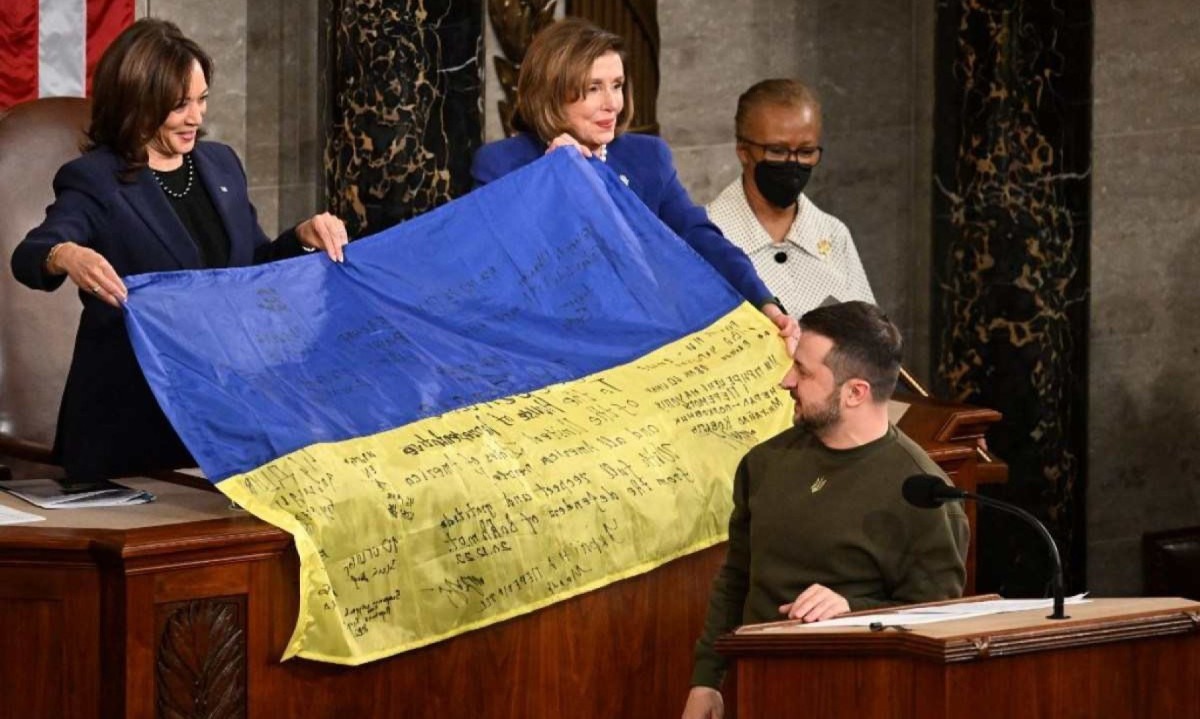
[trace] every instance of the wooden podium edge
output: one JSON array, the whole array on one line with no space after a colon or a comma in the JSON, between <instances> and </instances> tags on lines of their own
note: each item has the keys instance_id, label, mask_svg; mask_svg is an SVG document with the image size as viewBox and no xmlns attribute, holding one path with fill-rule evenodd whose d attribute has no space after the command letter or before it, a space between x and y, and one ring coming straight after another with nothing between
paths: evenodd
<instances>
[{"instance_id":1,"label":"wooden podium edge","mask_svg":"<svg viewBox=\"0 0 1200 719\"><path fill-rule=\"evenodd\" d=\"M1043 631L1012 630L948 643L944 657L946 662L955 662L994 658L1057 649L1069 648L1139 639L1188 634L1200 631L1200 609L1191 610L1179 609L1173 613L1108 620L1101 624L1049 627Z\"/></svg>"},{"instance_id":2,"label":"wooden podium edge","mask_svg":"<svg viewBox=\"0 0 1200 719\"><path fill-rule=\"evenodd\" d=\"M1148 638L1156 638L1200 632L1200 603L1188 607L1152 610L1110 618L1086 618L1038 628L1023 627L982 631L962 637L942 639L904 631L872 631L865 627L849 627L838 633L775 633L771 629L797 623L793 621L749 626L718 638L716 650L734 659L751 656L795 654L801 652L807 655L875 655L908 656L946 663L976 661L1053 650ZM964 601L980 601L988 597L972 597ZM965 600L952 600L933 604L947 604Z\"/></svg>"}]
</instances>

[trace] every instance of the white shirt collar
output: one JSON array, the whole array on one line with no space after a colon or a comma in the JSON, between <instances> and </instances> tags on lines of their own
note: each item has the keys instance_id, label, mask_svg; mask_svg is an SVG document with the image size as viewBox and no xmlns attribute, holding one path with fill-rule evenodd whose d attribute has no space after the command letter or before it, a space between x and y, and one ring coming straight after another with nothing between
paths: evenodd
<instances>
[{"instance_id":1,"label":"white shirt collar","mask_svg":"<svg viewBox=\"0 0 1200 719\"><path fill-rule=\"evenodd\" d=\"M750 242L743 249L748 253L758 251L770 246L777 246L781 244L791 244L816 257L823 257L818 250L819 234L803 232L805 226L819 220L812 202L802 193L798 200L797 214L781 243L775 243L755 215L746 198L742 180L738 178L723 190L714 201L713 206L728 215L735 217L742 226L743 237L750 238Z\"/></svg>"}]
</instances>

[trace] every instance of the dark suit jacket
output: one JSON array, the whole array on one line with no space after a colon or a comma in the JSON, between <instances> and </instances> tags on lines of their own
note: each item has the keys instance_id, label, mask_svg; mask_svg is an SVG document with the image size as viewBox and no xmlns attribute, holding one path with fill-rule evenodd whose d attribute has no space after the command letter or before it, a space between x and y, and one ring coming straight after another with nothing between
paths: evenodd
<instances>
[{"instance_id":1,"label":"dark suit jacket","mask_svg":"<svg viewBox=\"0 0 1200 719\"><path fill-rule=\"evenodd\" d=\"M761 280L745 253L726 239L717 227L710 222L704 209L694 204L679 181L668 146L660 138L626 132L607 146L607 165L622 177L633 192L668 226L704 258L747 300L758 308L773 296ZM487 144L475 153L471 172L477 186L490 182L543 156L547 146L531 134L522 133L513 137Z\"/></svg>"},{"instance_id":2,"label":"dark suit jacket","mask_svg":"<svg viewBox=\"0 0 1200 719\"><path fill-rule=\"evenodd\" d=\"M82 311L72 362L60 408L54 452L73 480L86 481L191 465L195 463L162 413L136 361L126 330L123 313L81 290ZM149 272L203 268L201 254L148 169L141 169L130 184L117 178L125 163L110 150L100 147L62 166L54 180L55 199L41 225L29 233L13 252L12 269L17 279L31 288L50 291L59 287L67 277L46 274L43 264L52 246L70 240L103 254L120 276ZM230 266L241 266L301 251L293 229L272 244L260 228L248 195L246 178L241 163L231 148L217 143L200 142L193 153L196 171L211 197L230 240Z\"/></svg>"}]
</instances>

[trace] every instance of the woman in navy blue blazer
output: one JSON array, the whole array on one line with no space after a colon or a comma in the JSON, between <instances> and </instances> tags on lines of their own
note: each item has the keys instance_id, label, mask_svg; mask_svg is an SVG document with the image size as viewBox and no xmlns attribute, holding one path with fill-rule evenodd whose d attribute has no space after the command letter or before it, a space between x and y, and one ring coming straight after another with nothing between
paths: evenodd
<instances>
[{"instance_id":1,"label":"woman in navy blue blazer","mask_svg":"<svg viewBox=\"0 0 1200 719\"><path fill-rule=\"evenodd\" d=\"M667 143L656 137L626 132L634 112L632 92L624 73L624 44L620 37L577 18L566 18L549 25L535 36L522 62L518 82L518 96L514 123L521 131L515 136L485 145L475 154L471 172L477 186L486 184L561 147L571 147L588 157L600 158L621 175L631 189L666 224L708 261L745 299L763 310L779 327L786 340L798 336L799 329L759 277L749 259L710 222L704 209L694 204L679 181Z\"/></svg>"},{"instance_id":2,"label":"woman in navy blue blazer","mask_svg":"<svg viewBox=\"0 0 1200 719\"><path fill-rule=\"evenodd\" d=\"M95 484L113 477L195 465L191 457L160 410L139 368L125 329L121 305L128 294L122 276L145 272L242 266L321 249L334 261L341 261L347 237L343 222L328 214L316 215L271 241L262 231L249 199L244 169L231 147L199 140L212 72L211 58L169 21L142 18L119 35L100 60L93 81L93 103L87 152L60 168L54 180L55 199L41 225L29 233L13 252L12 269L18 280L34 289L55 290L68 278L78 287L83 307L73 358L60 408L54 452L73 485Z\"/></svg>"}]
</instances>

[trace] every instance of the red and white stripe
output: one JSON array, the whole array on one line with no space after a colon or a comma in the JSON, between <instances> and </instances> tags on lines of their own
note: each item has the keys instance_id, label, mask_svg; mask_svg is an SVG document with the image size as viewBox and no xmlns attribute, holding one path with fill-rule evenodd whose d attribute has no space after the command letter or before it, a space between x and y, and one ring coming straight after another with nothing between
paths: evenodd
<instances>
[{"instance_id":1,"label":"red and white stripe","mask_svg":"<svg viewBox=\"0 0 1200 719\"><path fill-rule=\"evenodd\" d=\"M0 110L24 101L42 97L85 96L90 88L91 75L98 59L111 42L134 19L134 0L0 0L0 104Z\"/></svg>"}]
</instances>

